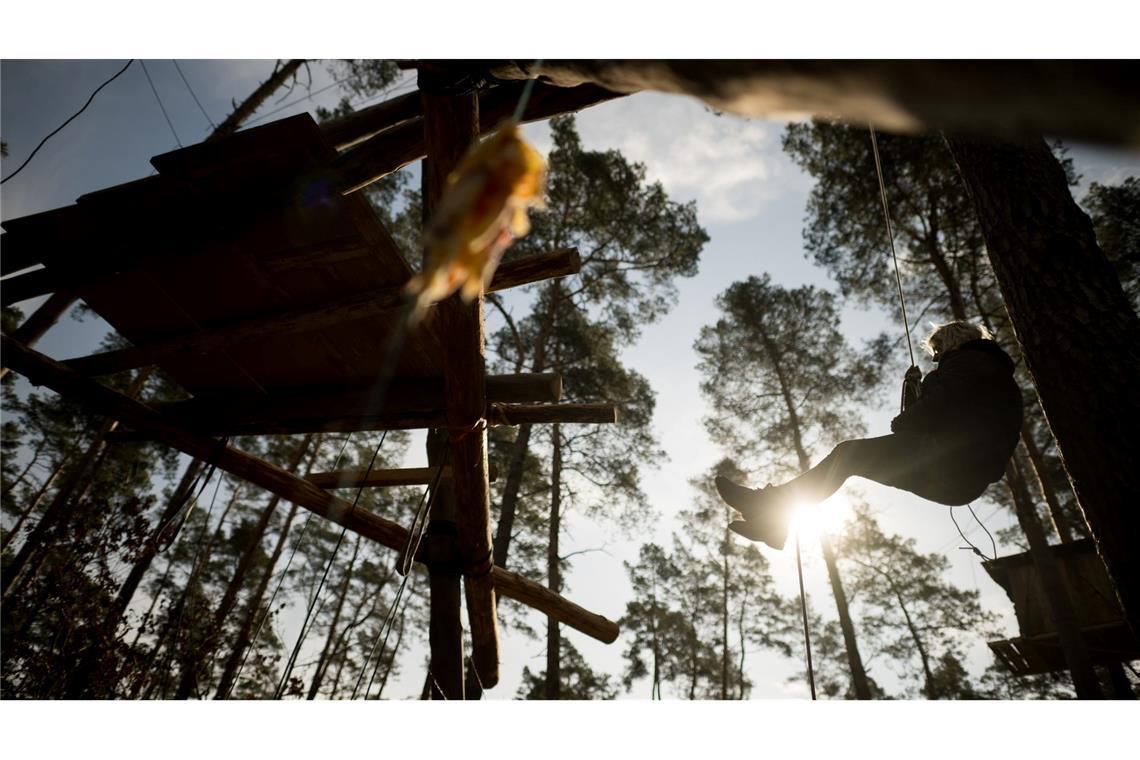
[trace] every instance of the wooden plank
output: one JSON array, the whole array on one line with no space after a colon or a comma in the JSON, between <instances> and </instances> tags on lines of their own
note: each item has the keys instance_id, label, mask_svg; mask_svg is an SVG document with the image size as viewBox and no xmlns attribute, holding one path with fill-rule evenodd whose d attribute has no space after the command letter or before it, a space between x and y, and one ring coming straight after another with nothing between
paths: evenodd
<instances>
[{"instance_id":1,"label":"wooden plank","mask_svg":"<svg viewBox=\"0 0 1140 760\"><path fill-rule=\"evenodd\" d=\"M424 157L426 153L422 120L412 120L377 135L345 151L331 164L330 173L342 193L354 192L411 163ZM535 85L521 122L528 123L576 111L623 95L591 84L570 88L551 87L540 83ZM493 88L479 97L479 130L481 134L494 130L500 122L510 116L517 105L523 88L522 82Z\"/></svg>"},{"instance_id":2,"label":"wooden plank","mask_svg":"<svg viewBox=\"0 0 1140 760\"><path fill-rule=\"evenodd\" d=\"M252 393L230 393L220 397L201 397L182 401L156 404L155 408L173 421L202 430L214 430L219 425L245 426L305 424L305 420L314 421L358 418L363 420L414 419L419 415L446 426L444 412L446 390L441 379L411 382L395 381L389 386L382 411L373 408L376 389L372 386L347 388L305 389L268 394ZM494 402L530 402L557 401L561 394L561 377L555 373L522 373L488 376L486 380L488 398Z\"/></svg>"},{"instance_id":3,"label":"wooden plank","mask_svg":"<svg viewBox=\"0 0 1140 760\"><path fill-rule=\"evenodd\" d=\"M492 568L491 575L498 593L505 597L511 598L535 609L540 609L557 621L564 622L568 619L576 620L575 629L605 643L613 643L621 631L618 624L594 613L590 612L567 600L544 586L532 582L515 573L497 566Z\"/></svg>"},{"instance_id":4,"label":"wooden plank","mask_svg":"<svg viewBox=\"0 0 1140 760\"><path fill-rule=\"evenodd\" d=\"M66 292L60 292L52 295L29 316L25 320L19 327L14 330L11 337L15 340L25 345L34 345L51 326L55 324L58 320L76 300L73 294ZM9 372L7 367L0 367L0 380Z\"/></svg>"},{"instance_id":5,"label":"wooden plank","mask_svg":"<svg viewBox=\"0 0 1140 760\"><path fill-rule=\"evenodd\" d=\"M155 364L180 354L198 355L243 343L288 335L308 333L359 320L397 314L405 302L403 284L347 297L321 306L277 312L159 338L140 345L67 360L67 365L89 376L106 375ZM500 266L487 292L492 292L578 272L580 268L580 259L576 248L566 248L547 254L517 259ZM510 399L515 400L548 400L544 399ZM45 274L50 280L55 275Z\"/></svg>"},{"instance_id":6,"label":"wooden plank","mask_svg":"<svg viewBox=\"0 0 1140 760\"><path fill-rule=\"evenodd\" d=\"M396 405L390 392L386 409L380 412L341 414L337 408L323 409L313 404L324 397L314 395L306 401L304 394L270 397L260 404L249 395L251 407L246 410L238 409L240 405L227 403L222 409L212 409L208 404L193 400L157 406L170 422L204 435L274 435L316 432L341 432L420 429L451 426L445 408L413 408ZM508 404L491 402L486 411L487 423L492 426L528 424L611 424L617 421L617 407L611 404ZM287 398L296 398L303 408L289 410Z\"/></svg>"},{"instance_id":7,"label":"wooden plank","mask_svg":"<svg viewBox=\"0 0 1140 760\"><path fill-rule=\"evenodd\" d=\"M618 410L616 405L603 403L557 404L514 404L492 403L488 405L487 415L488 425L510 425L551 423L584 424L612 424L617 422Z\"/></svg>"},{"instance_id":8,"label":"wooden plank","mask_svg":"<svg viewBox=\"0 0 1140 760\"><path fill-rule=\"evenodd\" d=\"M36 385L41 385L85 405L93 411L145 432L153 439L192 456L200 458L228 472L385 546L400 551L407 544L408 530L383 517L361 509L353 510L350 503L277 466L217 441L170 424L151 408L80 374L4 335L0 335L0 350L9 365ZM588 612L535 582L495 567L490 576L496 585L502 584L503 593L590 636L610 643L617 637L608 635L617 625Z\"/></svg>"},{"instance_id":9,"label":"wooden plank","mask_svg":"<svg viewBox=\"0 0 1140 760\"><path fill-rule=\"evenodd\" d=\"M327 489L429 485L435 478L439 467L384 469L371 471L355 469L313 473L307 475L305 479L318 486ZM450 466L445 466L440 478L451 478L452 472ZM493 466L489 470L489 480L493 481L497 479L497 468Z\"/></svg>"},{"instance_id":10,"label":"wooden plank","mask_svg":"<svg viewBox=\"0 0 1140 760\"><path fill-rule=\"evenodd\" d=\"M547 254L518 258L504 262L498 267L486 292L491 293L523 285L578 273L582 267L577 247L570 247L557 250Z\"/></svg>"},{"instance_id":11,"label":"wooden plank","mask_svg":"<svg viewBox=\"0 0 1140 760\"><path fill-rule=\"evenodd\" d=\"M484 417L487 403L482 293L467 305L455 295L438 304L439 333L443 342L443 374L450 456L454 489L458 558L463 567L466 602L472 645L471 662L485 688L490 688L499 681L499 643L494 586L489 573L492 564L486 428ZM423 91L421 75L425 142L428 158L424 168L424 195L429 212L439 202L448 177L479 133L479 98L474 95L461 96L439 95Z\"/></svg>"},{"instance_id":12,"label":"wooden plank","mask_svg":"<svg viewBox=\"0 0 1140 760\"><path fill-rule=\"evenodd\" d=\"M294 309L187 333L146 344L72 359L65 362L74 369L89 376L105 375L151 364L159 364L176 354L201 355L235 345L288 335L317 331L340 324L397 312L404 303L402 288L394 288L349 297L315 308Z\"/></svg>"},{"instance_id":13,"label":"wooden plank","mask_svg":"<svg viewBox=\"0 0 1140 760\"><path fill-rule=\"evenodd\" d=\"M320 124L322 132L329 143L340 152L387 130L391 129L408 121L422 119L423 111L421 98L419 92L411 92L327 121Z\"/></svg>"}]
</instances>

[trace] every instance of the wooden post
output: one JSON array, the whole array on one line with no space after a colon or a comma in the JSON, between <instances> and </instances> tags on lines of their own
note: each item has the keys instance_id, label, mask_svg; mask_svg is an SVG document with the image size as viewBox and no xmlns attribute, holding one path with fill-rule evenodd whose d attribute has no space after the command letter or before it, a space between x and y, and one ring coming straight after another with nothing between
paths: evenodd
<instances>
[{"instance_id":1,"label":"wooden post","mask_svg":"<svg viewBox=\"0 0 1140 760\"><path fill-rule=\"evenodd\" d=\"M464 699L464 658L460 582L461 573L456 522L457 510L453 482L440 478L438 491L433 498L429 521L423 541L423 559L429 571L430 605L429 635L430 655L428 682L431 699ZM426 443L429 463L433 468L441 467L447 445L447 433L443 430L429 431Z\"/></svg>"},{"instance_id":2,"label":"wooden post","mask_svg":"<svg viewBox=\"0 0 1140 760\"><path fill-rule=\"evenodd\" d=\"M493 582L489 574L492 566L489 489L487 473L485 352L483 328L483 294L467 305L456 295L439 304L440 332L444 345L443 362L444 388L455 498L460 560L464 568L467 609L472 641L472 662L484 687L492 688L499 680L499 649ZM446 178L479 133L478 98L474 95L458 96L434 94L430 82L420 75L424 106L424 130L428 156L424 172L426 208L431 208L444 191Z\"/></svg>"}]
</instances>

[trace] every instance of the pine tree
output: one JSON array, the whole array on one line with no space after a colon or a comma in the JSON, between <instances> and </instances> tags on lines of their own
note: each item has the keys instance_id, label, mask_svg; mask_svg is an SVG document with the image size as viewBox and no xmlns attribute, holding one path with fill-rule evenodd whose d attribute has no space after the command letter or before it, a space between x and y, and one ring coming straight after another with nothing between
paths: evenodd
<instances>
[{"instance_id":1,"label":"pine tree","mask_svg":"<svg viewBox=\"0 0 1140 760\"><path fill-rule=\"evenodd\" d=\"M829 445L863 430L855 402L877 387L885 353L885 339L879 338L858 353L850 347L838 329L839 318L833 295L809 286L789 290L773 285L767 275L732 284L716 301L723 315L714 325L703 327L695 347L701 358L702 390L714 412L705 422L715 442L738 456L746 468L757 468L765 480L775 480L807 470L811 464L809 448L814 440ZM842 629L856 695L867 700L871 696L830 538L821 534L821 546Z\"/></svg>"}]
</instances>

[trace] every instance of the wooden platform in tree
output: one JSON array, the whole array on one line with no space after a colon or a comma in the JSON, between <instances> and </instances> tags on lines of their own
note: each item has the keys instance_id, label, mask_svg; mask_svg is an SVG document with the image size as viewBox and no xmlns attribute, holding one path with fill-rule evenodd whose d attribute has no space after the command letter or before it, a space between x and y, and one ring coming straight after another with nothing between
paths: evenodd
<instances>
[{"instance_id":1,"label":"wooden platform in tree","mask_svg":"<svg viewBox=\"0 0 1140 760\"><path fill-rule=\"evenodd\" d=\"M4 363L25 376L120 421L133 435L151 438L215 465L397 551L408 543L408 529L350 505L329 491L348 481L373 486L411 477L408 473L332 473L335 482L311 483L229 445L213 436L420 428L441 429L449 446L441 491L454 501L457 542L444 560L422 547L417 559L464 574L473 663L486 688L497 683L499 662L495 593L512 597L595 638L612 642L618 626L525 578L492 565L486 426L550 422L606 423L616 421L616 408L605 404L561 404L561 379L554 374L485 375L482 299L464 306L455 296L431 307L423 321L408 333L395 366L387 367L389 341L404 319L403 289L420 252L401 251L363 195L357 189L419 155L454 165L470 138L451 134L440 109L447 99L426 96L419 117L403 106L392 125L377 122L386 111L370 111L323 131L307 113L153 158L156 175L83 196L71 206L4 222L1 296L6 304L53 292L79 297L132 345L119 349L57 362L4 335ZM156 365L187 392L187 400L149 407L99 384L97 376ZM488 287L488 292L574 273L580 268L576 250L567 249L504 264ZM524 117L542 118L616 96L599 87L540 95ZM501 111L510 98L494 91L488 101ZM479 122L476 102L473 135L493 127ZM374 404L380 386L386 390L382 409ZM443 175L436 166L436 197Z\"/></svg>"},{"instance_id":2,"label":"wooden platform in tree","mask_svg":"<svg viewBox=\"0 0 1140 760\"><path fill-rule=\"evenodd\" d=\"M1057 561L1068 596L1073 601L1077 622L1093 662L1099 664L1117 663L1140 658L1140 644L1130 630L1103 564L1091 539L1050 546ZM1067 666L1054 629L1043 604L1041 587L1029 552L1000 558L983 563L984 568L1006 592L1013 603L1021 636L988 643L991 649L1017 676L1064 670Z\"/></svg>"}]
</instances>

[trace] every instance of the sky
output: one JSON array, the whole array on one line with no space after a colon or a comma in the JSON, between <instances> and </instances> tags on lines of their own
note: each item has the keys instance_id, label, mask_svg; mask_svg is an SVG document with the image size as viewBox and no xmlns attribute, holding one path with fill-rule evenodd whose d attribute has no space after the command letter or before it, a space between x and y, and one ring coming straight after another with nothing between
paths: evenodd
<instances>
[{"instance_id":1,"label":"sky","mask_svg":"<svg viewBox=\"0 0 1140 760\"><path fill-rule=\"evenodd\" d=\"M266 73L265 59L357 57L416 58L479 57L916 58L1135 58L1136 8L1118 0L1086 0L1080 4L1043 0L1028 11L1023 4L960 0L951 7L892 0L856 4L834 0L779 4L708 0L692 5L625 2L576 0L571 11L560 5L489 5L437 0L428 6L341 0L331 12L314 12L311 1L197 0L191 7L140 0L58 1L6 5L0 41L0 131L13 146L13 160L75 109L89 92L130 55L155 60L152 75L183 142L205 134L208 124L165 61L177 57L212 119L217 120ZM47 742L59 753L120 757L125 747L162 747L166 758L199 758L204 747L246 748L292 756L385 750L422 752L425 737L441 752L469 752L472 737L493 736L496 757L579 757L584 749L626 749L663 757L736 754L909 757L919 748L929 758L959 757L964 749L983 749L993 757L1047 748L1053 757L1119 747L1118 731L1022 731L1025 725L1125 725L1127 705L890 703L813 705L799 699L743 704L677 704L631 700L605 705L495 702L496 709L447 712L449 731L432 730L437 711L412 701L387 703L378 718L374 704L358 703L292 705L253 703L238 705L116 704L50 705L6 702L2 715L6 750L42 754ZM144 79L134 69L123 76L134 83L116 98L109 87L81 119L59 135L25 172L36 181L0 187L0 220L72 202L78 194L149 174L148 157L176 146ZM635 349L642 372L650 369L652 339L686 342L708 315L717 289L759 268L805 267L798 241L804 189L778 188L775 201L734 224L707 221L717 203L708 186L675 174L669 191L697 199L712 237L699 277L682 287L681 305L701 312L689 321L672 314ZM892 509L915 532L931 529L922 547L943 547L955 562L958 583L989 583L978 567L955 549L944 512L912 504ZM605 585L623 577L619 560L603 555L571 576L571 598L611 615ZM659 402L675 409L698 406L690 362L672 362L659 360L671 373L655 380ZM100 337L97 325L63 325L40 345L54 357L82 354ZM1081 169L1107 178L1134 171L1136 155L1084 150ZM626 142L676 130L651 122L599 125L598 138L632 151ZM682 489L687 473L706 463L675 457L660 481ZM657 428L666 447L684 444L690 421L673 419ZM32 73L16 59L103 59L87 67L59 63ZM526 642L504 641L505 672L529 654ZM662 150L651 156L650 172L664 172L685 157ZM846 324L867 334L883 328L872 315L849 314ZM662 508L675 510L683 492L660 488ZM762 191L754 162L737 187ZM55 170L37 175L34 168L51 154ZM583 645L589 656L616 657L616 645L600 653ZM203 729L185 733L190 718L204 718ZM579 125L586 136L594 129L585 115ZM700 284L715 269L724 269L718 280ZM768 150L766 168L783 160ZM113 730L130 719L130 733Z\"/></svg>"},{"instance_id":2,"label":"sky","mask_svg":"<svg viewBox=\"0 0 1140 760\"><path fill-rule=\"evenodd\" d=\"M679 280L677 306L659 322L646 327L640 340L622 358L650 380L658 398L654 431L669 459L644 473L647 500L664 519L646 521L644 530L625 537L608 525L570 515L563 541L566 553L581 551L566 579L565 595L588 609L618 619L630 594L623 561L632 560L643 541L669 542L676 516L694 496L688 480L704 474L723 454L707 437L700 420L708 411L698 389L697 359L692 347L700 327L716 320L715 297L734 281L767 271L777 285L833 287L826 274L804 257L801 232L811 180L779 149L784 122L717 115L692 97L643 92L580 112L577 124L586 149L615 149L646 167L648 180L661 182L673 200L696 203L700 222L710 234L696 277ZM44 147L20 176L0 189L0 213L5 220L70 203L80 194L150 174L149 157L199 140L228 113L231 100L247 95L269 72L272 62L152 59L135 65L102 93L85 113ZM121 61L5 61L0 69L0 130L10 149L5 176L21 162L40 137L72 113L94 87L123 65ZM871 503L886 530L917 538L920 551L944 553L951 561L953 583L980 591L985 605L1003 615L1004 630L1016 631L1009 602L961 544L946 509L896 490L857 480L844 491ZM339 93L328 72L317 62L311 68L312 83L275 96L254 116L254 124L335 103ZM807 684L793 679L802 665L766 652L750 655L754 697L806 696ZM1140 171L1140 156L1076 145L1071 151L1085 186L1092 181L1114 183ZM106 328L98 319L62 322L39 343L39 350L60 359L91 352ZM541 670L545 642L508 634L503 639L503 680L487 697L513 698L523 665ZM882 331L899 338L902 328L881 311L845 308L842 330L853 344ZM566 635L596 669L621 673L623 640L607 646L568 629ZM805 578L812 608L832 618L834 609L817 549L805 549ZM896 382L887 382L880 398L869 400L867 422L871 434L886 432L897 398ZM791 553L765 549L781 592L794 596L796 581ZM417 696L422 680L410 651L405 676L392 686L392 697ZM976 511L991 532L1008 525L1011 519L983 500ZM543 154L552 146L548 126L528 125L525 132ZM970 654L977 671L989 660L981 641ZM871 661L872 676L891 685L889 670ZM422 445L412 444L407 465L422 464ZM645 698L649 685L640 683L629 696ZM387 96L411 89L409 80L397 84ZM516 297L507 301L519 310L526 305ZM814 461L827 451L812 451ZM926 327L916 325L915 339Z\"/></svg>"}]
</instances>

